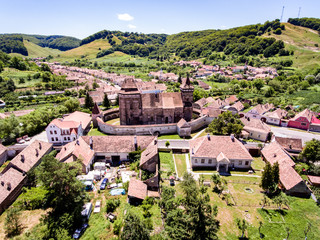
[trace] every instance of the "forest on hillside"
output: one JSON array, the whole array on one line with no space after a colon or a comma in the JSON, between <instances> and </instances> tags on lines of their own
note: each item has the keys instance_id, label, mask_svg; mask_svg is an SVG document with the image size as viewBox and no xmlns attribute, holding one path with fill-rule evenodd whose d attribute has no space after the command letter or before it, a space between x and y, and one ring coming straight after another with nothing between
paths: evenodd
<instances>
[{"instance_id":1,"label":"forest on hillside","mask_svg":"<svg viewBox=\"0 0 320 240\"><path fill-rule=\"evenodd\" d=\"M316 18L290 18L289 17L288 22L294 25L299 26L305 27L318 31L320 31L320 19Z\"/></svg>"},{"instance_id":2,"label":"forest on hillside","mask_svg":"<svg viewBox=\"0 0 320 240\"><path fill-rule=\"evenodd\" d=\"M0 35L0 50L6 53L19 53L26 56L28 55L28 52L26 48L23 43L23 37L20 35Z\"/></svg>"},{"instance_id":3,"label":"forest on hillside","mask_svg":"<svg viewBox=\"0 0 320 240\"><path fill-rule=\"evenodd\" d=\"M149 34L127 33L113 32L104 30L88 37L81 42L81 44L90 42L96 39L105 38L109 39L112 48L101 51L97 54L98 58L112 53L116 51L120 51L132 55L136 55L143 57L158 58L160 55L164 60L171 55L175 55L185 59L188 58L192 59L202 57L207 57L213 52L223 52L228 55L231 54L237 55L254 56L262 53L266 57L274 56L277 54L282 55L289 55L289 52L284 50L284 45L283 41L272 38L262 38L261 35L267 32L272 32L276 34L281 34L285 27L281 25L279 19L261 24L245 26L226 30L208 30L202 31L184 32L167 36L163 34ZM112 38L113 34L121 40L121 44L112 44Z\"/></svg>"}]
</instances>

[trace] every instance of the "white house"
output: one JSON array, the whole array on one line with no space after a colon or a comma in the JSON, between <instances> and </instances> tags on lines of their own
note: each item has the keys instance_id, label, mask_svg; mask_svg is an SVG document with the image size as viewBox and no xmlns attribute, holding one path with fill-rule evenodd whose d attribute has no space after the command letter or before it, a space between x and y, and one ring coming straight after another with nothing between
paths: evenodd
<instances>
[{"instance_id":1,"label":"white house","mask_svg":"<svg viewBox=\"0 0 320 240\"><path fill-rule=\"evenodd\" d=\"M283 110L279 108L278 107L275 111L271 112L266 112L268 113L263 114L262 119L265 118L267 123L275 125L281 125L281 120L288 115L287 111Z\"/></svg>"},{"instance_id":2,"label":"white house","mask_svg":"<svg viewBox=\"0 0 320 240\"><path fill-rule=\"evenodd\" d=\"M243 144L237 139L233 135L229 136L214 136L208 135L203 137L192 140L189 141L190 147L190 156L191 160L192 168L215 168L219 171L224 172L229 170L229 168L247 169L251 169L251 163L253 159Z\"/></svg>"},{"instance_id":3,"label":"white house","mask_svg":"<svg viewBox=\"0 0 320 240\"><path fill-rule=\"evenodd\" d=\"M259 104L250 110L244 115L249 118L261 119L263 115L264 114L269 111L273 108L273 104L268 104L268 103L264 105Z\"/></svg>"},{"instance_id":4,"label":"white house","mask_svg":"<svg viewBox=\"0 0 320 240\"><path fill-rule=\"evenodd\" d=\"M58 145L62 145L78 139L78 137L84 135L90 125L91 119L91 118L90 114L79 112L75 112L62 119L54 119L54 120L50 122L46 129L47 137L49 142Z\"/></svg>"}]
</instances>

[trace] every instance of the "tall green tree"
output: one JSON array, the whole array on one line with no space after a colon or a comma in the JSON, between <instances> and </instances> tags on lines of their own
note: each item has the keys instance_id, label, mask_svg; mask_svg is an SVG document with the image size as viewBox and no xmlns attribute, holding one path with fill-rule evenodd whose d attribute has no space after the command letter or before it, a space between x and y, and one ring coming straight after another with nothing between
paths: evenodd
<instances>
[{"instance_id":1,"label":"tall green tree","mask_svg":"<svg viewBox=\"0 0 320 240\"><path fill-rule=\"evenodd\" d=\"M93 106L94 108L94 103L92 98L87 91L85 98L85 107L91 110L92 110Z\"/></svg>"},{"instance_id":2,"label":"tall green tree","mask_svg":"<svg viewBox=\"0 0 320 240\"><path fill-rule=\"evenodd\" d=\"M108 96L105 92L103 102L103 106L107 108L108 110L110 107L110 102L108 98Z\"/></svg>"},{"instance_id":3,"label":"tall green tree","mask_svg":"<svg viewBox=\"0 0 320 240\"><path fill-rule=\"evenodd\" d=\"M6 219L5 220L5 224L4 224L6 236L10 238L12 237L20 234L23 228L20 218L21 213L19 209L14 207L10 207L7 211Z\"/></svg>"},{"instance_id":4,"label":"tall green tree","mask_svg":"<svg viewBox=\"0 0 320 240\"><path fill-rule=\"evenodd\" d=\"M248 222L244 219L241 219L243 220L237 218L236 221L237 226L238 228L241 232L241 238L243 238L246 230L247 230L248 226Z\"/></svg>"},{"instance_id":5,"label":"tall green tree","mask_svg":"<svg viewBox=\"0 0 320 240\"><path fill-rule=\"evenodd\" d=\"M48 226L49 236L55 238L59 233L63 229L67 230L70 234L75 227L81 223L81 214L82 208L87 197L83 189L83 185L76 177L82 165L77 166L73 163L72 167L65 163L60 162L51 155L47 155L43 158L42 162L36 170L36 174L38 182L47 192L46 196L47 202L46 207L50 208L50 209L44 219L44 223Z\"/></svg>"},{"instance_id":6,"label":"tall green tree","mask_svg":"<svg viewBox=\"0 0 320 240\"><path fill-rule=\"evenodd\" d=\"M241 132L243 128L243 124L239 118L239 115L233 115L230 111L226 111L221 114L210 123L206 131L207 131L213 134L222 135L228 135L232 134L239 135Z\"/></svg>"},{"instance_id":7,"label":"tall green tree","mask_svg":"<svg viewBox=\"0 0 320 240\"><path fill-rule=\"evenodd\" d=\"M268 193L266 194L274 194L278 189L278 185L280 180L279 171L279 164L277 163L273 164L273 166L268 162L267 162L263 172L262 174L260 186L261 187Z\"/></svg>"},{"instance_id":8,"label":"tall green tree","mask_svg":"<svg viewBox=\"0 0 320 240\"><path fill-rule=\"evenodd\" d=\"M120 239L125 240L137 240L135 239L144 240L149 240L150 236L149 232L141 220L140 217L131 211L130 211L125 215L123 230L120 236Z\"/></svg>"},{"instance_id":9,"label":"tall green tree","mask_svg":"<svg viewBox=\"0 0 320 240\"><path fill-rule=\"evenodd\" d=\"M71 113L75 111L80 107L80 103L79 103L78 99L74 98L69 98L68 100L64 102L64 106L67 108L69 113Z\"/></svg>"},{"instance_id":10,"label":"tall green tree","mask_svg":"<svg viewBox=\"0 0 320 240\"><path fill-rule=\"evenodd\" d=\"M320 140L315 139L311 139L313 140L306 142L305 146L303 150L300 154L300 156L308 162L312 162L320 161Z\"/></svg>"}]
</instances>

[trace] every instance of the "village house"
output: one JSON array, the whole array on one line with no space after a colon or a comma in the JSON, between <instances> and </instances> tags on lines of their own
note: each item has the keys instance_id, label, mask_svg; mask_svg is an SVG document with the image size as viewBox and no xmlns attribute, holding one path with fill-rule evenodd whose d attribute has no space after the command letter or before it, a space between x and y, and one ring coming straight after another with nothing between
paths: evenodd
<instances>
[{"instance_id":1,"label":"village house","mask_svg":"<svg viewBox=\"0 0 320 240\"><path fill-rule=\"evenodd\" d=\"M2 172L0 176L0 214L7 208L11 205L21 192L22 187L23 187L27 180L27 173L31 170L38 166L41 162L42 157L49 153L52 149L52 144L36 140L28 146L14 158L10 162L5 168Z\"/></svg>"},{"instance_id":2,"label":"village house","mask_svg":"<svg viewBox=\"0 0 320 240\"><path fill-rule=\"evenodd\" d=\"M210 90L211 88L211 86L204 82L200 80L198 80L199 87L203 88L205 90Z\"/></svg>"},{"instance_id":3,"label":"village house","mask_svg":"<svg viewBox=\"0 0 320 240\"><path fill-rule=\"evenodd\" d=\"M190 155L192 168L214 168L221 172L227 172L231 169L250 169L253 159L243 144L237 139L233 135L229 136L214 136L207 134L209 135L193 140L189 140L190 148Z\"/></svg>"},{"instance_id":4,"label":"village house","mask_svg":"<svg viewBox=\"0 0 320 240\"><path fill-rule=\"evenodd\" d=\"M128 190L128 202L131 204L139 204L147 197L159 197L159 183L160 179L159 170L159 156L157 142L155 138L147 147L142 153L139 166L140 169L139 180L132 178L130 180ZM145 175L148 175L147 179L143 180Z\"/></svg>"},{"instance_id":5,"label":"village house","mask_svg":"<svg viewBox=\"0 0 320 240\"><path fill-rule=\"evenodd\" d=\"M80 136L85 135L89 131L91 120L90 114L85 113L76 111L76 112L70 114L70 115L66 116L62 119L55 119L49 123L49 124L46 128L47 137L49 142L58 145L62 145L69 142L76 140Z\"/></svg>"},{"instance_id":6,"label":"village house","mask_svg":"<svg viewBox=\"0 0 320 240\"><path fill-rule=\"evenodd\" d=\"M263 120L264 119L266 120L266 124L267 123L280 126L281 124L281 120L285 118L288 114L287 111L283 110L279 108L278 107L275 111L269 112L264 113L261 119Z\"/></svg>"},{"instance_id":7,"label":"village house","mask_svg":"<svg viewBox=\"0 0 320 240\"><path fill-rule=\"evenodd\" d=\"M119 165L123 161L128 161L128 156L130 152L135 151L139 148L142 149L146 149L149 144L156 138L152 136L80 136L79 139L71 142L62 147L61 151L57 154L56 158L60 161L65 162L71 162L80 159L82 163L84 173L88 173L90 170L92 165L95 161L111 163L113 165Z\"/></svg>"},{"instance_id":8,"label":"village house","mask_svg":"<svg viewBox=\"0 0 320 240\"><path fill-rule=\"evenodd\" d=\"M270 104L269 103L262 105L263 104L259 104L254 107L248 111L245 115L246 117L251 118L261 119L265 113L269 111L274 107L273 104Z\"/></svg>"},{"instance_id":9,"label":"village house","mask_svg":"<svg viewBox=\"0 0 320 240\"><path fill-rule=\"evenodd\" d=\"M6 210L16 199L20 194L22 188L26 182L27 178L26 174L19 171L14 168L10 168L10 169L0 176L0 214Z\"/></svg>"},{"instance_id":10,"label":"village house","mask_svg":"<svg viewBox=\"0 0 320 240\"><path fill-rule=\"evenodd\" d=\"M298 138L293 138L279 137L275 136L274 140L279 143L284 150L292 157L297 157L302 150L303 150L302 139Z\"/></svg>"},{"instance_id":11,"label":"village house","mask_svg":"<svg viewBox=\"0 0 320 240\"><path fill-rule=\"evenodd\" d=\"M320 176L315 176L307 175L308 179L308 182L313 186L320 187Z\"/></svg>"},{"instance_id":12,"label":"village house","mask_svg":"<svg viewBox=\"0 0 320 240\"><path fill-rule=\"evenodd\" d=\"M236 102L230 106L230 105L224 107L223 110L227 111L231 111L233 115L234 114L239 114L244 108L243 104L239 101Z\"/></svg>"},{"instance_id":13,"label":"village house","mask_svg":"<svg viewBox=\"0 0 320 240\"><path fill-rule=\"evenodd\" d=\"M298 173L294 170L295 163L290 157L276 141L275 141L264 147L261 152L264 160L268 162L272 165L278 161L279 167L280 183L282 188L286 194L290 195L299 196L310 196L311 192L307 186L305 182Z\"/></svg>"},{"instance_id":14,"label":"village house","mask_svg":"<svg viewBox=\"0 0 320 240\"><path fill-rule=\"evenodd\" d=\"M270 140L271 134L271 129L267 124L263 122L259 119L252 118L252 119L248 117L243 117L240 119L243 124L244 124L243 130L241 134L243 138L249 138L265 142L265 141Z\"/></svg>"},{"instance_id":15,"label":"village house","mask_svg":"<svg viewBox=\"0 0 320 240\"><path fill-rule=\"evenodd\" d=\"M0 166L2 165L7 161L8 157L7 148L0 143Z\"/></svg>"},{"instance_id":16,"label":"village house","mask_svg":"<svg viewBox=\"0 0 320 240\"><path fill-rule=\"evenodd\" d=\"M306 109L301 112L297 114L294 118L290 119L288 123L288 127L296 128L306 130L308 130L312 121L317 122L315 115L315 113L308 109Z\"/></svg>"}]
</instances>

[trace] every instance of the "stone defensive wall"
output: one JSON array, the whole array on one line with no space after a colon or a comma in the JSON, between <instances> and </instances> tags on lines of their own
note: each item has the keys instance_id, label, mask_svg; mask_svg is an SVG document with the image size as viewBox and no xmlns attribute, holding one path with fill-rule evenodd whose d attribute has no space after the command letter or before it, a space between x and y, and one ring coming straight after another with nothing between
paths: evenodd
<instances>
[{"instance_id":1,"label":"stone defensive wall","mask_svg":"<svg viewBox=\"0 0 320 240\"><path fill-rule=\"evenodd\" d=\"M178 128L177 123L165 124L141 125L114 125L105 123L105 121L119 117L119 109L118 108L112 109L103 112L103 120L99 116L97 119L98 126L101 131L107 134L116 135L152 135L159 134L157 135L175 134L178 132ZM203 116L189 122L190 127L192 132L206 126L210 123L210 119L207 116Z\"/></svg>"}]
</instances>

